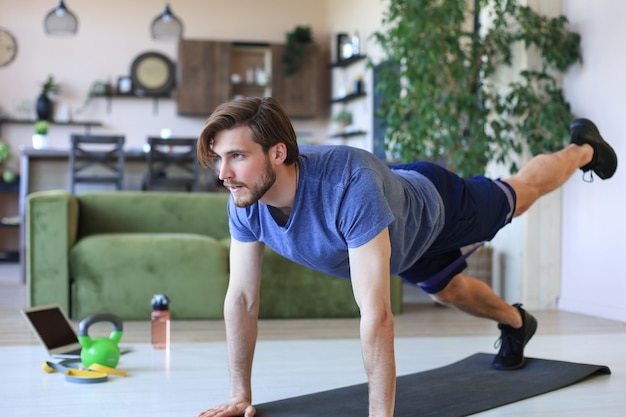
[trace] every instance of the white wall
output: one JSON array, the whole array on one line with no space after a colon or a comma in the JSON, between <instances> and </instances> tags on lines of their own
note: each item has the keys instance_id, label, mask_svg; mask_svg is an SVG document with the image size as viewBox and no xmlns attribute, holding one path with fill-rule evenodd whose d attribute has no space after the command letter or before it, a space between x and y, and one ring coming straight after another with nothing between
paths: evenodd
<instances>
[{"instance_id":1,"label":"white wall","mask_svg":"<svg viewBox=\"0 0 626 417\"><path fill-rule=\"evenodd\" d=\"M10 0L0 0L0 26L7 28L18 40L18 54L14 62L5 67L0 67L0 109L15 115L14 104L16 100L36 101L42 81L51 73L62 87L58 102L71 107L74 111L81 106L92 83L97 80L116 81L118 76L129 75L132 61L143 52L158 51L177 61L177 43L152 40L149 33L149 24L162 11L164 2L147 0L110 0L103 2L68 0L65 5L79 17L79 33L74 37L52 37L44 34L43 18L56 4L57 0L32 0L21 2ZM230 0L226 2L214 2L191 0L177 0L171 2L171 10L184 22L185 38L248 41L285 42L285 33L298 25L311 25L315 39L327 57L330 36L326 23L326 2L303 0ZM153 101L145 99L115 99L108 114L105 99L97 98L83 114L73 116L77 120L100 120L105 125L96 131L126 134L128 147L141 147L149 135L159 135L161 128L171 128L175 135L198 136L205 118L178 117L174 99L159 100L158 114L153 114ZM16 151L20 145L31 145L32 125L2 125L2 138L10 143ZM316 120L300 121L295 122L296 131L322 137L326 135L327 119L324 115ZM50 126L50 141L52 146L68 147L69 133L83 130L79 127Z\"/></svg>"},{"instance_id":2,"label":"white wall","mask_svg":"<svg viewBox=\"0 0 626 417\"><path fill-rule=\"evenodd\" d=\"M561 309L626 321L626 271L624 238L626 234L626 222L622 214L626 198L626 171L618 163L618 169L612 180L604 181L597 179L591 184L585 183L578 174L566 184L563 194L563 214L562 289L559 305ZM563 0L563 8L573 29L582 35L583 64L567 74L564 81L566 95L577 115L590 118L596 122L603 136L612 143L619 158L624 156L626 149L626 129L624 123L626 104L626 85L624 81L624 74L626 43L626 26L623 21L626 14L626 2L619 0Z\"/></svg>"}]
</instances>

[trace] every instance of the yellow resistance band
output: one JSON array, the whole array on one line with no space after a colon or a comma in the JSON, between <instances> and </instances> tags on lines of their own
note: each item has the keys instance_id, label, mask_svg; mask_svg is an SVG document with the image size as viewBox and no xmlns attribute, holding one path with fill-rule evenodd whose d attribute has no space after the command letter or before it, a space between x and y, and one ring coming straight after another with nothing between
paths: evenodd
<instances>
[{"instance_id":1,"label":"yellow resistance band","mask_svg":"<svg viewBox=\"0 0 626 417\"><path fill-rule=\"evenodd\" d=\"M62 361L58 363L47 361L43 363L42 368L47 373L59 372L64 374L67 382L86 384L92 383L107 382L109 374L123 377L127 376L127 372L97 364L92 364L88 369L79 369L71 366L72 361Z\"/></svg>"}]
</instances>

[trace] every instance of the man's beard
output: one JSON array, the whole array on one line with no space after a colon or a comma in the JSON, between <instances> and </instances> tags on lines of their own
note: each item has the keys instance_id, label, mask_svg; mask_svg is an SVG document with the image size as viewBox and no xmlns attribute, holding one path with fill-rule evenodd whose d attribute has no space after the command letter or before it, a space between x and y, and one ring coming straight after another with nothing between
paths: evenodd
<instances>
[{"instance_id":1,"label":"man's beard","mask_svg":"<svg viewBox=\"0 0 626 417\"><path fill-rule=\"evenodd\" d=\"M242 208L246 208L249 207L261 199L266 192L272 187L276 180L276 174L268 159L266 157L264 170L259 180L251 186L247 186L246 184L232 184L235 185L240 185L244 188L237 193L232 195L235 206Z\"/></svg>"}]
</instances>

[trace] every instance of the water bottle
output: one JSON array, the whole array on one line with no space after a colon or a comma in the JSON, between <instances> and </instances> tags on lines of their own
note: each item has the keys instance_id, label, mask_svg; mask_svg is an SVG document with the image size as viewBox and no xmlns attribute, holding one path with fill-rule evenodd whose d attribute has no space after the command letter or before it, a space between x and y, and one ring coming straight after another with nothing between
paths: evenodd
<instances>
[{"instance_id":1,"label":"water bottle","mask_svg":"<svg viewBox=\"0 0 626 417\"><path fill-rule=\"evenodd\" d=\"M169 349L170 337L170 322L169 301L168 297L162 294L155 294L152 299L151 303L152 307L151 322L151 339L153 348L161 350Z\"/></svg>"}]
</instances>

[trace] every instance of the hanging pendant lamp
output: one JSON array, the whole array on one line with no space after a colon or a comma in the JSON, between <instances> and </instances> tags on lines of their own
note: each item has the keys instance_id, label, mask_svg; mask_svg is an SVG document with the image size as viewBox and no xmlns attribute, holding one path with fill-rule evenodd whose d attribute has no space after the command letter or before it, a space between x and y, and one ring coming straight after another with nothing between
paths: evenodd
<instances>
[{"instance_id":1,"label":"hanging pendant lamp","mask_svg":"<svg viewBox=\"0 0 626 417\"><path fill-rule=\"evenodd\" d=\"M63 0L59 0L57 6L47 14L44 20L44 27L46 34L53 35L73 35L77 33L78 27L78 21L75 15L65 7Z\"/></svg>"},{"instance_id":2,"label":"hanging pendant lamp","mask_svg":"<svg viewBox=\"0 0 626 417\"><path fill-rule=\"evenodd\" d=\"M153 39L160 40L177 40L182 38L183 32L183 26L181 21L177 17L173 15L167 3L162 13L154 19L151 25L151 34Z\"/></svg>"}]
</instances>

